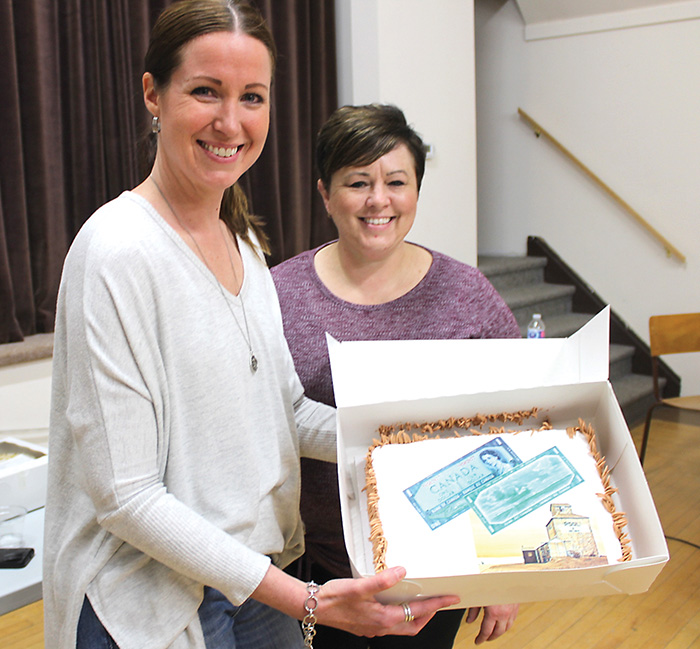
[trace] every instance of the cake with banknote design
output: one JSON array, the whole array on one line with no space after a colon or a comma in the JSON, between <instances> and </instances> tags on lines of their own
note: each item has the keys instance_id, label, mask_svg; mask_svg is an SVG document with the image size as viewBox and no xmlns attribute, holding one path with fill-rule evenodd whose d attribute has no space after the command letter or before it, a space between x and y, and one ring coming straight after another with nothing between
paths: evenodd
<instances>
[{"instance_id":1,"label":"cake with banknote design","mask_svg":"<svg viewBox=\"0 0 700 649\"><path fill-rule=\"evenodd\" d=\"M405 566L408 578L432 577L511 570L549 570L612 564L632 558L624 513L617 511L608 468L598 449L594 428L580 420L576 426L556 429L535 408L529 411L447 420L437 422L382 426L368 452L365 470L368 516L376 571L393 566Z\"/></svg>"}]
</instances>

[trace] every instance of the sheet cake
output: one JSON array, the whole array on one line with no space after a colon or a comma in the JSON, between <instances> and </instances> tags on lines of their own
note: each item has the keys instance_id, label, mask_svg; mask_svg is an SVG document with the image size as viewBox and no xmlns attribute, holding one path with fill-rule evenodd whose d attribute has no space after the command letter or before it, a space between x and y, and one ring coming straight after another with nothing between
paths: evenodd
<instances>
[{"instance_id":1,"label":"sheet cake","mask_svg":"<svg viewBox=\"0 0 700 649\"><path fill-rule=\"evenodd\" d=\"M384 426L379 429L380 436L368 450L365 475L375 570L398 565L407 568L407 578L432 577L500 571L565 569L615 563L631 559L630 542L624 530L626 522L623 512L616 511L608 467L598 451L594 429L584 422L566 429L554 429L546 420L540 425L527 427L526 421L538 416L538 408L527 411L439 421L431 423Z\"/></svg>"}]
</instances>

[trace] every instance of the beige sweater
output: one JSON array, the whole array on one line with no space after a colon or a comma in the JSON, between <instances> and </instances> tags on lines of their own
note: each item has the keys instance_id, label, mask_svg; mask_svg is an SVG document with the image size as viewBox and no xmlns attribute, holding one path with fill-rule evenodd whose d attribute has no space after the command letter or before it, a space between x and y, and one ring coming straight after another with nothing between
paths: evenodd
<instances>
[{"instance_id":1,"label":"beige sweater","mask_svg":"<svg viewBox=\"0 0 700 649\"><path fill-rule=\"evenodd\" d=\"M44 571L44 593L47 647L73 649L79 612L86 592L99 617L121 649L203 646L197 616L203 583L219 589L236 605L244 601L260 583L271 561L283 567L302 553L303 537L299 512L299 454L331 461L335 459L335 410L305 398L284 339L278 301L266 265L247 244L239 242L246 272L242 292L253 348L260 365L256 374L250 372L248 348L211 272L144 199L128 191L96 212L81 229L66 259L58 303L55 339ZM244 325L240 297L226 294L240 325Z\"/></svg>"}]
</instances>

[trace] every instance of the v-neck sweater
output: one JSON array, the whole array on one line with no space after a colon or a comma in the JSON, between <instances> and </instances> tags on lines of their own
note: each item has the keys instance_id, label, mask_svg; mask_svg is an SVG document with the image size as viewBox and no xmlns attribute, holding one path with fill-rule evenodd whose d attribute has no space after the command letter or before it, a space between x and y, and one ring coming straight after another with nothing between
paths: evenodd
<instances>
[{"instance_id":1,"label":"v-neck sweater","mask_svg":"<svg viewBox=\"0 0 700 649\"><path fill-rule=\"evenodd\" d=\"M330 461L335 460L335 410L306 398L284 338L278 299L265 261L249 245L238 240L245 274L239 296L223 291L211 272L147 201L133 192L127 192L100 208L83 226L66 257L58 300L52 382L48 494L46 508L44 573L45 633L56 649L74 649L79 612L86 592L98 616L121 649L203 647L197 612L204 584L219 589L236 605L245 601L262 581L271 561L282 568L303 552L303 533L299 510L299 453ZM250 353L242 331L243 307L259 369L253 374L249 368Z\"/></svg>"}]
</instances>

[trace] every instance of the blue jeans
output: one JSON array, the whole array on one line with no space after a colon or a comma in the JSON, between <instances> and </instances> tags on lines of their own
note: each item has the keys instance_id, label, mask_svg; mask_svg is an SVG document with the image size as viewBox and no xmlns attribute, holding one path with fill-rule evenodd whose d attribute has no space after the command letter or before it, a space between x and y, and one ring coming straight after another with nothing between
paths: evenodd
<instances>
[{"instance_id":1,"label":"blue jeans","mask_svg":"<svg viewBox=\"0 0 700 649\"><path fill-rule=\"evenodd\" d=\"M218 591L209 587L204 588L204 599L199 609L200 622L203 630L207 649L303 649L304 645L299 622L277 610L251 599L238 606L233 605Z\"/></svg>"},{"instance_id":2,"label":"blue jeans","mask_svg":"<svg viewBox=\"0 0 700 649\"><path fill-rule=\"evenodd\" d=\"M204 599L199 609L199 616L207 649L303 649L304 645L299 622L277 610L250 599L240 606L234 606L219 591L205 586ZM87 597L85 597L78 625L76 649L120 649L98 619Z\"/></svg>"},{"instance_id":3,"label":"blue jeans","mask_svg":"<svg viewBox=\"0 0 700 649\"><path fill-rule=\"evenodd\" d=\"M119 649L117 645L97 617L86 595L85 597L78 624L76 644L76 649Z\"/></svg>"}]
</instances>

